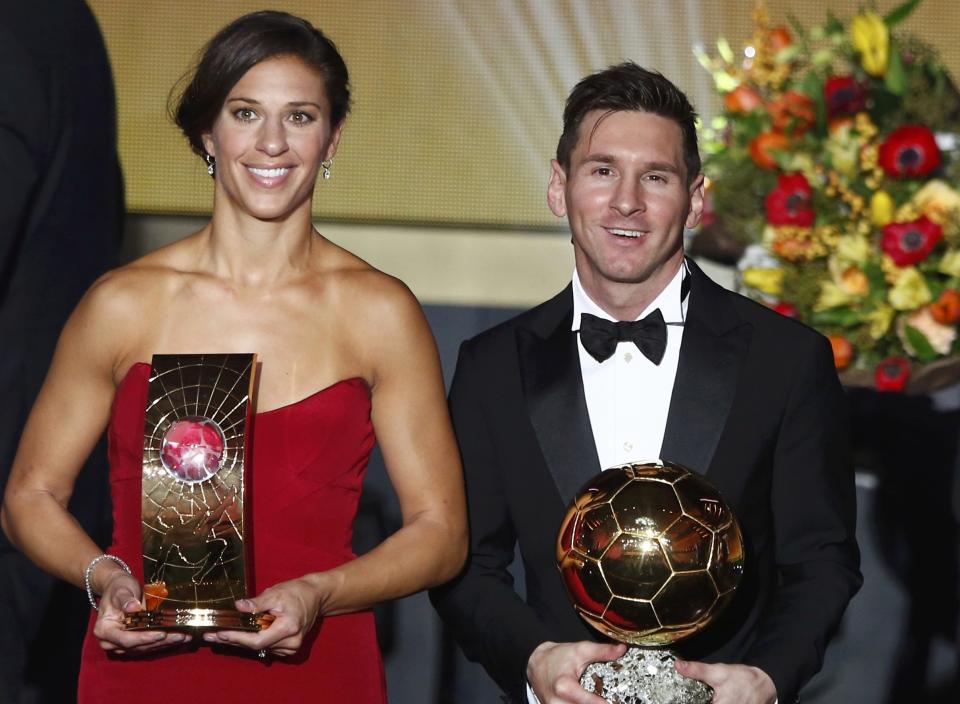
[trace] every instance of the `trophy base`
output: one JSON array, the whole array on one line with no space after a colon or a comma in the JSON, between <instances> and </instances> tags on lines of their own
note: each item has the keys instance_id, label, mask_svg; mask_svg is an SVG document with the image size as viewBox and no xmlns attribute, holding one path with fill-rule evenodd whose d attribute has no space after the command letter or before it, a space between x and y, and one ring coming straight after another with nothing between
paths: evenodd
<instances>
[{"instance_id":1,"label":"trophy base","mask_svg":"<svg viewBox=\"0 0 960 704\"><path fill-rule=\"evenodd\" d=\"M580 684L585 690L596 694L612 704L708 704L713 698L713 689L702 682L684 677L677 672L674 663L677 657L669 651L658 649L631 647L624 656L615 661L604 663L595 663L588 666L581 677Z\"/></svg>"},{"instance_id":2,"label":"trophy base","mask_svg":"<svg viewBox=\"0 0 960 704\"><path fill-rule=\"evenodd\" d=\"M134 612L126 616L124 620L125 630L235 630L257 632L269 626L276 617L266 613L247 613L226 609L184 608Z\"/></svg>"}]
</instances>

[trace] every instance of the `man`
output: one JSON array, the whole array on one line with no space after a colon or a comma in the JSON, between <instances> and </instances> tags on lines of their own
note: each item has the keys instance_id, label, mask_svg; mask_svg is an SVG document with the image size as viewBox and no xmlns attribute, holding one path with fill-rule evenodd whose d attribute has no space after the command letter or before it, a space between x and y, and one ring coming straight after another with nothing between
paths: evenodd
<instances>
[{"instance_id":1,"label":"man","mask_svg":"<svg viewBox=\"0 0 960 704\"><path fill-rule=\"evenodd\" d=\"M112 78L103 40L91 11L82 0L33 0L5 3L0 21L0 342L0 493L6 484L21 431L45 375L59 333L71 310L96 277L115 263L122 227L122 184L116 150L116 121ZM80 645L89 611L82 593L55 583L0 537L0 702L69 701L74 695ZM105 460L100 452L80 477L73 497L74 512L92 534L109 540L109 513ZM53 663L64 676L52 678L43 670Z\"/></svg>"},{"instance_id":2,"label":"man","mask_svg":"<svg viewBox=\"0 0 960 704\"><path fill-rule=\"evenodd\" d=\"M793 703L801 686L819 669L828 637L861 582L854 532L855 499L844 402L827 341L808 328L716 285L682 254L682 233L698 223L704 202L692 107L683 94L662 76L628 62L584 78L571 92L548 188L548 204L555 215L569 219L576 264L572 284L553 299L463 344L450 394L451 410L465 466L473 552L463 575L431 597L468 657L481 662L513 702L598 704L603 701L578 686L585 665L622 656L624 646L597 643L566 597L555 562L555 537L567 505L582 482L604 467L661 457L705 475L728 500L741 523L747 547L747 569L733 602L715 623L676 648L689 660L677 663L682 675L705 681L716 690L714 702ZM526 573L526 600L519 598L507 569L518 543ZM630 331L603 322L644 320L636 343L624 340Z\"/></svg>"}]
</instances>

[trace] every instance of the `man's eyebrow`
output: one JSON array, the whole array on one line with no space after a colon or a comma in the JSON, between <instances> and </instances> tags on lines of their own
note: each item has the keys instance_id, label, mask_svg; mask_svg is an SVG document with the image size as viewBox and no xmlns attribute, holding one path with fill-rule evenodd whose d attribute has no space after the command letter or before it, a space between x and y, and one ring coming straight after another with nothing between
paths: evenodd
<instances>
[{"instance_id":1,"label":"man's eyebrow","mask_svg":"<svg viewBox=\"0 0 960 704\"><path fill-rule=\"evenodd\" d=\"M680 168L668 162L655 161L644 164L644 171L660 171L669 173L680 174ZM588 154L583 160L584 163L595 163L612 164L617 161L612 155L601 153Z\"/></svg>"},{"instance_id":2,"label":"man's eyebrow","mask_svg":"<svg viewBox=\"0 0 960 704\"><path fill-rule=\"evenodd\" d=\"M606 154L598 153L593 154L589 154L582 160L585 162L613 163L616 161L613 156Z\"/></svg>"}]
</instances>

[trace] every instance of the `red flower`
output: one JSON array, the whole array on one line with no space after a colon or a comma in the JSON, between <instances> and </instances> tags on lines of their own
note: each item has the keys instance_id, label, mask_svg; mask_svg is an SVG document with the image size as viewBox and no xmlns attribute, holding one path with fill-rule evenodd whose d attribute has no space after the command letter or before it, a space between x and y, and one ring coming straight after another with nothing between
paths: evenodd
<instances>
[{"instance_id":1,"label":"red flower","mask_svg":"<svg viewBox=\"0 0 960 704\"><path fill-rule=\"evenodd\" d=\"M828 116L845 115L853 114L863 110L865 103L865 93L862 87L852 76L834 76L827 80L824 87L824 94Z\"/></svg>"},{"instance_id":2,"label":"red flower","mask_svg":"<svg viewBox=\"0 0 960 704\"><path fill-rule=\"evenodd\" d=\"M879 148L879 163L888 175L899 178L925 175L933 171L940 165L941 155L932 131L924 125L903 125L889 134Z\"/></svg>"},{"instance_id":3,"label":"red flower","mask_svg":"<svg viewBox=\"0 0 960 704\"><path fill-rule=\"evenodd\" d=\"M806 178L801 173L779 174L777 187L770 191L766 197L765 203L768 222L773 225L790 225L802 227L810 227L814 221L814 213L811 202L812 190Z\"/></svg>"},{"instance_id":4,"label":"red flower","mask_svg":"<svg viewBox=\"0 0 960 704\"><path fill-rule=\"evenodd\" d=\"M789 318L799 319L799 312L795 305L787 301L780 301L772 307L774 311Z\"/></svg>"},{"instance_id":5,"label":"red flower","mask_svg":"<svg viewBox=\"0 0 960 704\"><path fill-rule=\"evenodd\" d=\"M924 259L928 256L942 236L942 227L924 216L916 220L904 223L891 223L884 226L881 242L881 249L891 257L897 266L903 267L912 265Z\"/></svg>"},{"instance_id":6,"label":"red flower","mask_svg":"<svg viewBox=\"0 0 960 704\"><path fill-rule=\"evenodd\" d=\"M888 357L880 362L875 369L875 382L877 390L882 391L903 391L909 377L909 362L905 359L901 357Z\"/></svg>"}]
</instances>

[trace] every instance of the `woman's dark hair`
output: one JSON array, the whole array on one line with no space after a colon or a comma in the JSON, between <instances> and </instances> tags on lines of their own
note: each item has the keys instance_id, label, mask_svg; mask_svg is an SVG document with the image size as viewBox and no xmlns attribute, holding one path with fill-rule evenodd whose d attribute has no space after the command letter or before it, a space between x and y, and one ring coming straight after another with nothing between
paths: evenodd
<instances>
[{"instance_id":1,"label":"woman's dark hair","mask_svg":"<svg viewBox=\"0 0 960 704\"><path fill-rule=\"evenodd\" d=\"M330 127L335 127L345 118L350 106L349 78L345 63L331 40L305 20L283 12L259 11L242 16L219 31L207 44L189 83L180 96L173 114L174 120L187 138L194 152L201 156L206 154L201 137L210 131L231 89L252 67L265 60L279 56L296 57L319 72L324 78L326 96L330 106Z\"/></svg>"},{"instance_id":2,"label":"woman's dark hair","mask_svg":"<svg viewBox=\"0 0 960 704\"><path fill-rule=\"evenodd\" d=\"M685 94L660 73L648 70L628 61L587 76L576 85L567 99L563 119L563 132L558 144L556 158L564 169L569 169L571 153L578 141L580 126L585 116L593 110L649 112L672 120L680 127L683 139L683 154L689 183L699 174L701 167L695 124L698 116Z\"/></svg>"}]
</instances>

